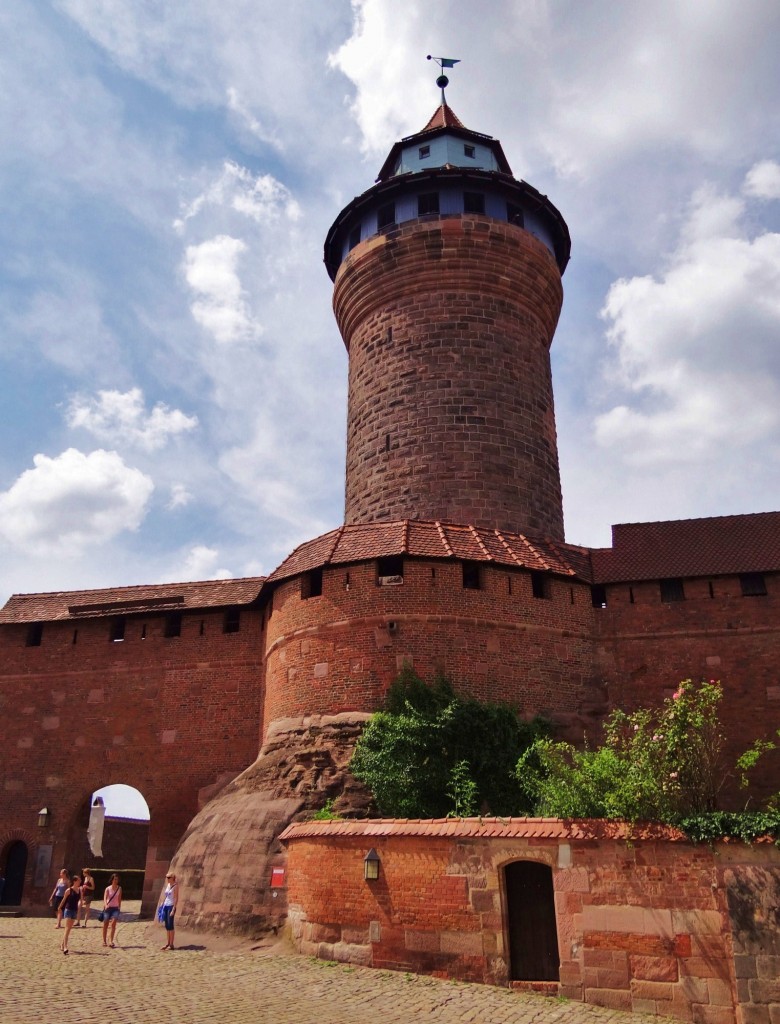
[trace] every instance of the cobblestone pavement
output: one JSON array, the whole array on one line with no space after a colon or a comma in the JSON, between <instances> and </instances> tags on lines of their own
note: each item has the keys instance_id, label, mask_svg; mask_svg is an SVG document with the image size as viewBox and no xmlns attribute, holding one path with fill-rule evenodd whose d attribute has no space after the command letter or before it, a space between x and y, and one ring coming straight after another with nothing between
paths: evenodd
<instances>
[{"instance_id":1,"label":"cobblestone pavement","mask_svg":"<svg viewBox=\"0 0 780 1024\"><path fill-rule=\"evenodd\" d=\"M0 918L0 1023L5 1024L68 1024L106 1020L112 1024L206 1024L212 1022L227 1024L401 1024L418 1021L465 1024L647 1024L650 1018L486 986L448 982L414 975L331 964L297 955L281 947L253 949L247 941L228 942L205 934L176 934L183 940L175 952L161 952L164 933L160 926L125 915L117 925L117 949L103 948L100 925L94 920L87 929L73 930L67 957L58 950L61 935L50 918Z\"/></svg>"}]
</instances>

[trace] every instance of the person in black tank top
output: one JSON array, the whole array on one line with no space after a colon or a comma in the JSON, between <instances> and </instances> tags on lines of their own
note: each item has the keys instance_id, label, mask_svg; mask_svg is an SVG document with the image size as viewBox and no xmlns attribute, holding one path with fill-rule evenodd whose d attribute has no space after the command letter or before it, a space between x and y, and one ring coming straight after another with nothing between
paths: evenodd
<instances>
[{"instance_id":1,"label":"person in black tank top","mask_svg":"<svg viewBox=\"0 0 780 1024\"><path fill-rule=\"evenodd\" d=\"M66 890L60 905L63 915L65 930L60 946L61 950L64 954L68 953L68 942L71 931L78 916L81 899L81 880L79 875L73 875L69 886Z\"/></svg>"}]
</instances>

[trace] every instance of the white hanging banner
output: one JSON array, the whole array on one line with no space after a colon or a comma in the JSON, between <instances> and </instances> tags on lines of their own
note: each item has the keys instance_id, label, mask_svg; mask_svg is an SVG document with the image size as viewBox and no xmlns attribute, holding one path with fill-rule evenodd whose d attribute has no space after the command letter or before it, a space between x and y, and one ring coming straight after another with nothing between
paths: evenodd
<instances>
[{"instance_id":1,"label":"white hanging banner","mask_svg":"<svg viewBox=\"0 0 780 1024\"><path fill-rule=\"evenodd\" d=\"M104 827L105 809L102 798L98 797L95 803L91 808L87 834L89 845L93 856L98 857L102 857L102 843Z\"/></svg>"}]
</instances>

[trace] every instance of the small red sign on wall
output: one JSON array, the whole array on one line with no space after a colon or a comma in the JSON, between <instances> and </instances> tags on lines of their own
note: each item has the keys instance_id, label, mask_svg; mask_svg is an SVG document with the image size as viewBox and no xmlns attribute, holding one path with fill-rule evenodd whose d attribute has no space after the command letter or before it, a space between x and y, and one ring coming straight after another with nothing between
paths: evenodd
<instances>
[{"instance_id":1,"label":"small red sign on wall","mask_svg":"<svg viewBox=\"0 0 780 1024\"><path fill-rule=\"evenodd\" d=\"M272 888L283 887L285 884L285 880L286 868L272 868L271 885Z\"/></svg>"}]
</instances>

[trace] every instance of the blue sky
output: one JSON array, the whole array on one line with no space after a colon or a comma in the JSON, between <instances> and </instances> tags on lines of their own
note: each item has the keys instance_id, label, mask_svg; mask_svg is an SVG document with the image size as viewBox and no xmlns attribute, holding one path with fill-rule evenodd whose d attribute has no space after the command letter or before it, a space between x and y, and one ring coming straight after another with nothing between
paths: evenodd
<instances>
[{"instance_id":1,"label":"blue sky","mask_svg":"<svg viewBox=\"0 0 780 1024\"><path fill-rule=\"evenodd\" d=\"M684 0L638 4L440 0L327 0L126 3L119 0L42 0L0 10L0 195L0 594L266 574L297 544L341 523L347 358L330 310L331 286L322 264L322 241L340 207L371 184L394 140L422 128L439 100L427 52L460 58L447 98L466 126L499 137L515 174L549 195L569 223L573 244L553 362L567 540L607 545L611 523L780 509L780 70L780 9L775 4Z\"/></svg>"}]
</instances>

